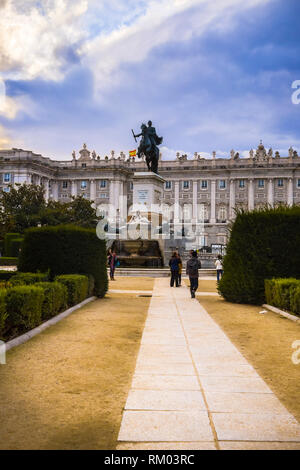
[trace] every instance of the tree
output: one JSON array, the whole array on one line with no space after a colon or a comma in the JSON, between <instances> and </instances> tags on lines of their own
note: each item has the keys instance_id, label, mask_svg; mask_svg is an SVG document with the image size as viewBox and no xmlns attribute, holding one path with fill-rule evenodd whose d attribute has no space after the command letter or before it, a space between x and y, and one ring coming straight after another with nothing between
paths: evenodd
<instances>
[{"instance_id":1,"label":"tree","mask_svg":"<svg viewBox=\"0 0 300 470\"><path fill-rule=\"evenodd\" d=\"M10 192L1 191L0 196L0 236L8 232L16 232L23 233L26 228L40 226L54 226L64 224L70 224L87 228L94 228L97 222L96 209L92 207L92 202L82 196L72 197L71 202L59 202L51 200L47 203L44 198L44 190L42 186L22 184L24 185L16 185L16 188L10 185Z\"/></svg>"},{"instance_id":2,"label":"tree","mask_svg":"<svg viewBox=\"0 0 300 470\"><path fill-rule=\"evenodd\" d=\"M46 207L44 196L44 190L41 186L24 184L22 185L16 185L16 187L9 185L10 191L8 192L1 191L0 196L0 221L2 234L9 231L24 232L25 229L33 226L37 226L39 222L38 214Z\"/></svg>"}]
</instances>

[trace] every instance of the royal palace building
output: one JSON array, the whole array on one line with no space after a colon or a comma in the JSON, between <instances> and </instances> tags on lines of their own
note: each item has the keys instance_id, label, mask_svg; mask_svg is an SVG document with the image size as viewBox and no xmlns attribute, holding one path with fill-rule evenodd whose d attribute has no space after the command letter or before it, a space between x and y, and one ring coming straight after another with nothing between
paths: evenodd
<instances>
[{"instance_id":1,"label":"royal palace building","mask_svg":"<svg viewBox=\"0 0 300 470\"><path fill-rule=\"evenodd\" d=\"M214 151L211 158L204 158L196 152L191 160L177 152L175 160L166 160L160 159L158 173L165 179L162 205L169 214L171 222L175 219L196 220L200 210L204 221L204 227L199 244L208 248L215 245L226 245L227 230L230 220L234 218L236 208L254 209L266 205L273 206L280 203L289 205L300 204L300 156L290 147L288 156L282 156L277 152L273 153L272 149L267 151L261 142L256 151L250 150L248 157L243 158L233 150L228 158L218 158ZM126 216L124 206L119 202L125 199L129 207L132 203L133 184L132 180L134 172L146 172L146 162L133 157L129 157L122 152L117 156L113 150L110 156L101 157L94 151L90 153L85 144L77 156L74 150L71 159L64 161L57 161L32 152L20 149L0 150L0 190L9 191L9 185L17 185L22 183L44 185L46 200L69 201L72 196L82 195L91 200L98 206L114 205L120 217Z\"/></svg>"}]
</instances>

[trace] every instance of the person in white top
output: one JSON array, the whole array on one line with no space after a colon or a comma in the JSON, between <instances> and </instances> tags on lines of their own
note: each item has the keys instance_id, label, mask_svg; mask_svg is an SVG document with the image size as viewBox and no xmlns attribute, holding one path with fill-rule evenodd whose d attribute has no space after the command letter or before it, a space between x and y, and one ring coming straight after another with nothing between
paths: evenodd
<instances>
[{"instance_id":1,"label":"person in white top","mask_svg":"<svg viewBox=\"0 0 300 470\"><path fill-rule=\"evenodd\" d=\"M215 260L215 264L217 272L217 282L219 282L222 276L223 272L223 268L222 259L221 255L218 255L218 257L216 261Z\"/></svg>"}]
</instances>

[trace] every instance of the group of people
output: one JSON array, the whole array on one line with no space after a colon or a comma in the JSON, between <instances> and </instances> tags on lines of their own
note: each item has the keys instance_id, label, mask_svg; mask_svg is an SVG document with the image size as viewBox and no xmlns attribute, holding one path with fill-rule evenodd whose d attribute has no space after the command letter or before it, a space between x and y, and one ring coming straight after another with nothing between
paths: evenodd
<instances>
[{"instance_id":1,"label":"group of people","mask_svg":"<svg viewBox=\"0 0 300 470\"><path fill-rule=\"evenodd\" d=\"M187 262L186 267L186 274L188 275L190 282L190 286L191 298L195 298L195 293L198 289L199 269L201 269L201 263L198 258L198 254L196 250L190 250L190 258ZM170 287L174 287L174 282L177 288L181 286L182 260L178 252L174 251L170 260L169 264L171 271ZM217 272L217 282L219 282L223 273L223 269L222 258L219 254L215 264Z\"/></svg>"}]
</instances>

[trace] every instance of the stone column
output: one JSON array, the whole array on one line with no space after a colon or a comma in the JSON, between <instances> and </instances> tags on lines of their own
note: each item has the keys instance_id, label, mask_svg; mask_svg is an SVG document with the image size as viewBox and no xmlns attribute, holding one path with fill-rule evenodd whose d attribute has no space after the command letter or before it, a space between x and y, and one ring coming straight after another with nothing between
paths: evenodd
<instances>
[{"instance_id":1,"label":"stone column","mask_svg":"<svg viewBox=\"0 0 300 470\"><path fill-rule=\"evenodd\" d=\"M56 181L52 181L52 198L54 201L58 201L58 182Z\"/></svg>"},{"instance_id":2,"label":"stone column","mask_svg":"<svg viewBox=\"0 0 300 470\"><path fill-rule=\"evenodd\" d=\"M76 197L77 195L77 182L76 180L72 180L71 183L71 196L72 196Z\"/></svg>"},{"instance_id":3,"label":"stone column","mask_svg":"<svg viewBox=\"0 0 300 470\"><path fill-rule=\"evenodd\" d=\"M229 206L229 218L232 219L233 219L235 215L234 211L235 207L235 181L236 180L232 179L230 181L230 187Z\"/></svg>"},{"instance_id":4,"label":"stone column","mask_svg":"<svg viewBox=\"0 0 300 470\"><path fill-rule=\"evenodd\" d=\"M212 223L216 223L216 180L211 180L211 205L210 222Z\"/></svg>"},{"instance_id":5,"label":"stone column","mask_svg":"<svg viewBox=\"0 0 300 470\"><path fill-rule=\"evenodd\" d=\"M179 181L176 181L174 185L174 222L178 222L179 220L179 185Z\"/></svg>"},{"instance_id":6,"label":"stone column","mask_svg":"<svg viewBox=\"0 0 300 470\"><path fill-rule=\"evenodd\" d=\"M293 200L293 178L288 178L288 182L287 197L287 204L290 206L292 206L294 201Z\"/></svg>"},{"instance_id":7,"label":"stone column","mask_svg":"<svg viewBox=\"0 0 300 470\"><path fill-rule=\"evenodd\" d=\"M90 180L90 200L95 202L96 202L96 184L95 180L91 179L93 180Z\"/></svg>"},{"instance_id":8,"label":"stone column","mask_svg":"<svg viewBox=\"0 0 300 470\"><path fill-rule=\"evenodd\" d=\"M196 223L197 219L197 195L198 183L197 181L193 181L193 204L192 215L193 223Z\"/></svg>"},{"instance_id":9,"label":"stone column","mask_svg":"<svg viewBox=\"0 0 300 470\"><path fill-rule=\"evenodd\" d=\"M49 200L49 180L48 178L44 178L44 182L43 185L45 190L44 194L45 200L47 203Z\"/></svg>"},{"instance_id":10,"label":"stone column","mask_svg":"<svg viewBox=\"0 0 300 470\"><path fill-rule=\"evenodd\" d=\"M250 211L254 209L254 182L252 178L248 180L249 185L248 188L248 210Z\"/></svg>"},{"instance_id":11,"label":"stone column","mask_svg":"<svg viewBox=\"0 0 300 470\"><path fill-rule=\"evenodd\" d=\"M274 204L274 191L273 178L269 178L268 183L268 192L267 201L270 206L273 206Z\"/></svg>"}]
</instances>

